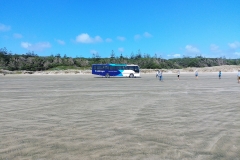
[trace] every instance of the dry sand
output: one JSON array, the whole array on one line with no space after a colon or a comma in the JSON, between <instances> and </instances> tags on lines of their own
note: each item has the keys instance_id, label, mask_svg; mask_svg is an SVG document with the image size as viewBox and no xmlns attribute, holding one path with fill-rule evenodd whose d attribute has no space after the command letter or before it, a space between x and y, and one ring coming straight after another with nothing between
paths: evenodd
<instances>
[{"instance_id":1,"label":"dry sand","mask_svg":"<svg viewBox=\"0 0 240 160\"><path fill-rule=\"evenodd\" d=\"M188 160L197 159L201 160L210 159L223 160L227 159L240 160L240 86L237 82L235 73L224 73L220 81L217 74L209 73L199 73L199 79L195 80L194 73L190 74L181 74L181 81L177 80L176 74L163 74L164 82L159 82L153 74L143 74L141 78L130 79L126 78L101 78L90 75L16 75L0 76L0 159L42 159L111 159L184 159Z\"/></svg>"}]
</instances>

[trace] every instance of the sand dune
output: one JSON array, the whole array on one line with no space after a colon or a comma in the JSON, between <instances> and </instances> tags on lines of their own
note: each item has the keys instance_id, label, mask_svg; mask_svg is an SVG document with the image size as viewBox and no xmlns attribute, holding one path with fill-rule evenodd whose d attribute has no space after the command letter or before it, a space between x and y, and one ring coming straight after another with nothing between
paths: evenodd
<instances>
[{"instance_id":1,"label":"sand dune","mask_svg":"<svg viewBox=\"0 0 240 160\"><path fill-rule=\"evenodd\" d=\"M218 71L227 72L238 72L236 71L240 70L240 66L236 65L225 65L221 66L207 67L198 68L196 67L191 67L180 69L159 69L162 70L167 73L177 73L179 71L182 73L188 73L195 72L197 70L199 72L211 72L209 73L216 72L220 72ZM141 72L146 73L155 73L157 69L142 69Z\"/></svg>"},{"instance_id":2,"label":"sand dune","mask_svg":"<svg viewBox=\"0 0 240 160\"><path fill-rule=\"evenodd\" d=\"M180 70L181 73L188 73L195 72L197 69L198 71L199 72L219 72L220 70L223 72L234 72L234 73L240 70L240 66L236 65L224 65L222 66L206 67L198 68L194 67L190 67L182 69L160 69L162 70L166 73L176 73ZM68 70L62 70L44 71L16 71L0 70L0 73L11 74L28 74L45 75L73 75L86 74L90 74L93 72L90 70L80 70L70 69ZM141 69L141 73L146 73L155 74L158 69Z\"/></svg>"}]
</instances>

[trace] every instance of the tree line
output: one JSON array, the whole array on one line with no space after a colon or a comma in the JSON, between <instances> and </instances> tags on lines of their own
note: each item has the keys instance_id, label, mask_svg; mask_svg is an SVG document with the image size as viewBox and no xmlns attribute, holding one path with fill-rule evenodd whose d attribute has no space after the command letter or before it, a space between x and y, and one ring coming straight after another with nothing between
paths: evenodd
<instances>
[{"instance_id":1,"label":"tree line","mask_svg":"<svg viewBox=\"0 0 240 160\"><path fill-rule=\"evenodd\" d=\"M189 67L206 67L226 65L240 65L240 59L226 59L225 57L215 58L207 58L200 56L192 57L188 57L168 59L164 59L156 55L152 56L148 54L142 54L140 50L135 54L132 52L130 56L122 56L124 55L116 56L114 52L115 51L111 51L110 58L102 58L96 53L93 54L91 58L77 57L73 58L65 55L63 57L59 54L48 56L42 57L44 56L39 56L33 52L28 52L25 54L13 54L5 48L0 48L0 69L4 69L12 71L17 70L39 71L44 70L48 70L60 66L69 66L77 68L91 68L91 64L104 64L111 63L136 64L140 66L140 68L149 69L159 69L163 68L168 69L179 69Z\"/></svg>"}]
</instances>

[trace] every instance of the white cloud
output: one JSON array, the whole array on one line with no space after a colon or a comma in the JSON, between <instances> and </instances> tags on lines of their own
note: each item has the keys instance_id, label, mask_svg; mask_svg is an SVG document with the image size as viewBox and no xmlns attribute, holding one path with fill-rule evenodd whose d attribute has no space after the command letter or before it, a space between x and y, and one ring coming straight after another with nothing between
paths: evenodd
<instances>
[{"instance_id":1,"label":"white cloud","mask_svg":"<svg viewBox=\"0 0 240 160\"><path fill-rule=\"evenodd\" d=\"M138 40L142 38L142 37L149 38L153 36L149 33L148 32L144 32L142 35L138 34L137 33L134 37L135 40Z\"/></svg>"},{"instance_id":2,"label":"white cloud","mask_svg":"<svg viewBox=\"0 0 240 160\"><path fill-rule=\"evenodd\" d=\"M170 54L166 56L176 58L178 58L182 56L179 54L171 54L173 55Z\"/></svg>"},{"instance_id":3,"label":"white cloud","mask_svg":"<svg viewBox=\"0 0 240 160\"><path fill-rule=\"evenodd\" d=\"M144 37L149 38L153 36L149 33L147 32L146 32L142 35L144 35Z\"/></svg>"},{"instance_id":4,"label":"white cloud","mask_svg":"<svg viewBox=\"0 0 240 160\"><path fill-rule=\"evenodd\" d=\"M124 48L120 47L122 48L118 48L118 51L122 53L123 51L124 53Z\"/></svg>"},{"instance_id":5,"label":"white cloud","mask_svg":"<svg viewBox=\"0 0 240 160\"><path fill-rule=\"evenodd\" d=\"M125 37L119 36L116 38L121 41L124 41L125 39Z\"/></svg>"},{"instance_id":6,"label":"white cloud","mask_svg":"<svg viewBox=\"0 0 240 160\"><path fill-rule=\"evenodd\" d=\"M99 53L95 50L90 50L90 53L92 54L96 54Z\"/></svg>"},{"instance_id":7,"label":"white cloud","mask_svg":"<svg viewBox=\"0 0 240 160\"><path fill-rule=\"evenodd\" d=\"M187 52L192 53L200 53L200 50L197 48L191 45L186 45L186 47L185 48Z\"/></svg>"},{"instance_id":8,"label":"white cloud","mask_svg":"<svg viewBox=\"0 0 240 160\"><path fill-rule=\"evenodd\" d=\"M236 52L233 54L240 56L240 52Z\"/></svg>"},{"instance_id":9,"label":"white cloud","mask_svg":"<svg viewBox=\"0 0 240 160\"><path fill-rule=\"evenodd\" d=\"M0 23L0 31L9 31L11 28L11 26L8 26Z\"/></svg>"},{"instance_id":10,"label":"white cloud","mask_svg":"<svg viewBox=\"0 0 240 160\"><path fill-rule=\"evenodd\" d=\"M218 52L220 52L222 51L218 48L220 47L214 44L211 44L210 47L210 51L212 52L216 52L214 53Z\"/></svg>"},{"instance_id":11,"label":"white cloud","mask_svg":"<svg viewBox=\"0 0 240 160\"><path fill-rule=\"evenodd\" d=\"M110 38L108 38L104 41L108 42L112 42L112 39Z\"/></svg>"},{"instance_id":12,"label":"white cloud","mask_svg":"<svg viewBox=\"0 0 240 160\"><path fill-rule=\"evenodd\" d=\"M41 51L47 48L50 48L51 46L52 45L48 42L41 42L33 44L32 44L28 42L21 42L21 47L22 47L29 50L36 51Z\"/></svg>"},{"instance_id":13,"label":"white cloud","mask_svg":"<svg viewBox=\"0 0 240 160\"><path fill-rule=\"evenodd\" d=\"M33 45L31 43L25 42L21 42L21 45L22 47L27 49L31 47Z\"/></svg>"},{"instance_id":14,"label":"white cloud","mask_svg":"<svg viewBox=\"0 0 240 160\"><path fill-rule=\"evenodd\" d=\"M178 58L182 56L179 54L174 54L173 56L174 58Z\"/></svg>"},{"instance_id":15,"label":"white cloud","mask_svg":"<svg viewBox=\"0 0 240 160\"><path fill-rule=\"evenodd\" d=\"M240 42L236 41L232 43L228 43L228 46L232 49L236 49L240 47Z\"/></svg>"},{"instance_id":16,"label":"white cloud","mask_svg":"<svg viewBox=\"0 0 240 160\"><path fill-rule=\"evenodd\" d=\"M101 37L99 36L95 36L94 41L97 42L102 42L103 41Z\"/></svg>"},{"instance_id":17,"label":"white cloud","mask_svg":"<svg viewBox=\"0 0 240 160\"><path fill-rule=\"evenodd\" d=\"M83 43L93 43L102 42L102 38L99 36L95 36L94 38L90 37L87 33L83 33L79 35L76 37L76 42Z\"/></svg>"},{"instance_id":18,"label":"white cloud","mask_svg":"<svg viewBox=\"0 0 240 160\"><path fill-rule=\"evenodd\" d=\"M61 45L65 45L65 41L58 39L55 40Z\"/></svg>"},{"instance_id":19,"label":"white cloud","mask_svg":"<svg viewBox=\"0 0 240 160\"><path fill-rule=\"evenodd\" d=\"M17 39L21 39L23 36L21 34L15 33L14 35L13 33L13 37Z\"/></svg>"},{"instance_id":20,"label":"white cloud","mask_svg":"<svg viewBox=\"0 0 240 160\"><path fill-rule=\"evenodd\" d=\"M137 40L141 39L141 35L139 34L138 34L134 36L134 39Z\"/></svg>"}]
</instances>

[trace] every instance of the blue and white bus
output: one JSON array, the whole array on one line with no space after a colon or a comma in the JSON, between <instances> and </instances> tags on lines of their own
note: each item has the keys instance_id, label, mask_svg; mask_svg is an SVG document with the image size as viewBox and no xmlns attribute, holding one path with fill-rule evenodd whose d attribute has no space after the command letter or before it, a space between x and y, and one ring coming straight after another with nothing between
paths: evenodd
<instances>
[{"instance_id":1,"label":"blue and white bus","mask_svg":"<svg viewBox=\"0 0 240 160\"><path fill-rule=\"evenodd\" d=\"M117 64L93 64L92 67L92 74L96 75L105 76L107 78L112 77L110 76L125 77L133 78L140 77L140 70L138 65Z\"/></svg>"}]
</instances>

